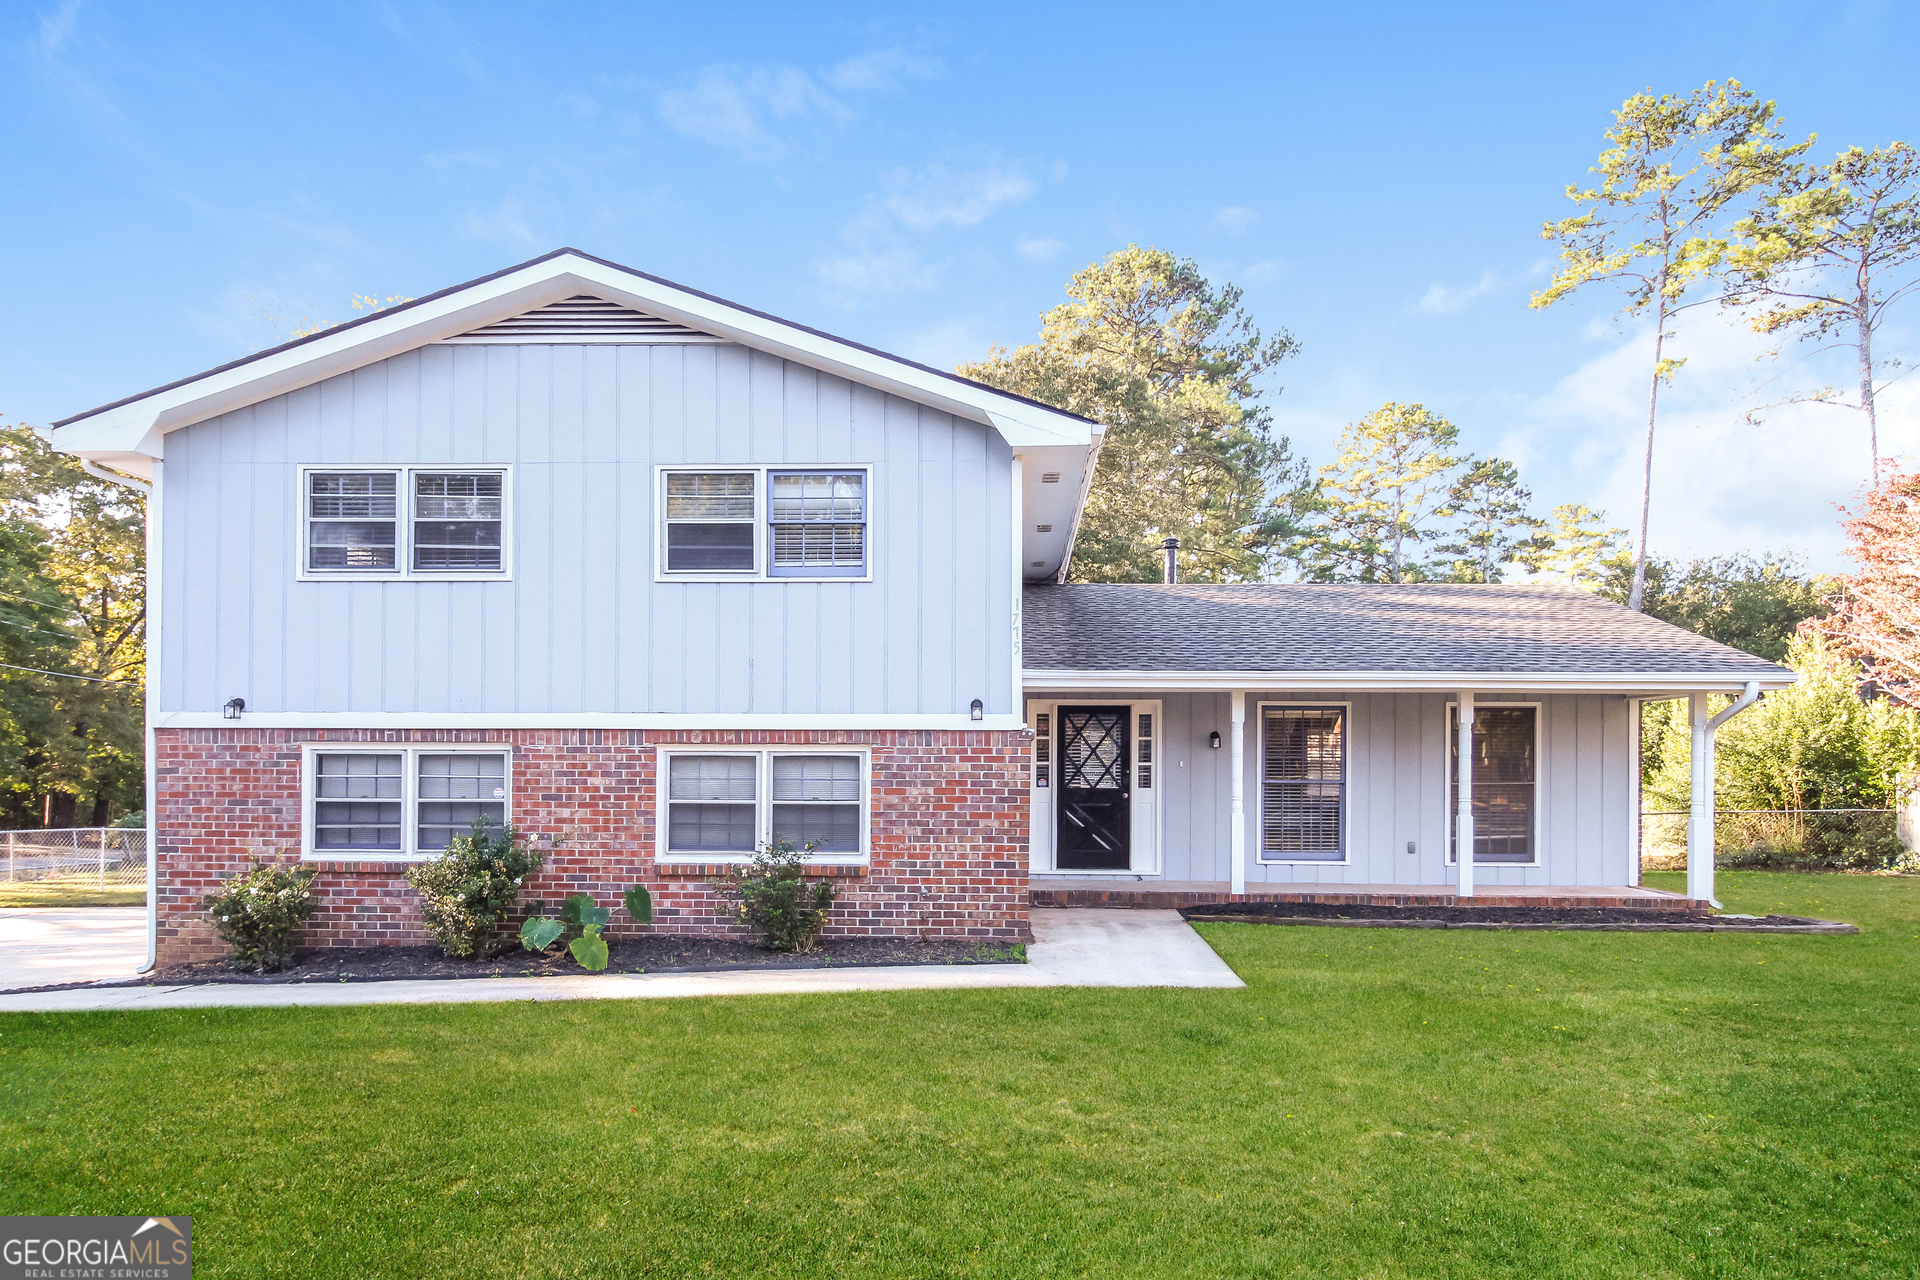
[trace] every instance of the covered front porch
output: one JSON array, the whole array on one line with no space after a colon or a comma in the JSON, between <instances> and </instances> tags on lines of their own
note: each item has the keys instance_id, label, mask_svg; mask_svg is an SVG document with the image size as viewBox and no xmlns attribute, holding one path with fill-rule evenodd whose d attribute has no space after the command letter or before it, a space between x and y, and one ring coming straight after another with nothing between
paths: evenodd
<instances>
[{"instance_id":1,"label":"covered front porch","mask_svg":"<svg viewBox=\"0 0 1920 1280\"><path fill-rule=\"evenodd\" d=\"M1143 877L1118 878L1035 876L1028 883L1033 907L1071 907L1179 909L1230 901L1306 903L1333 906L1445 907L1467 905L1555 909L1626 908L1681 912L1699 910L1708 904L1687 895L1639 886L1538 886L1480 885L1472 896L1462 899L1454 885L1348 884L1333 888L1315 888L1302 885L1250 884L1237 891L1227 881L1181 881Z\"/></svg>"}]
</instances>

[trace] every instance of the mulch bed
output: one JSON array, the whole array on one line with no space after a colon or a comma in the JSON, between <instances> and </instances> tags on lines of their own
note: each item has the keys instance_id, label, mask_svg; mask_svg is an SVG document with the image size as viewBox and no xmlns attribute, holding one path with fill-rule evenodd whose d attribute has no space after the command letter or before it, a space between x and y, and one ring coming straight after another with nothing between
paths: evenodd
<instances>
[{"instance_id":1,"label":"mulch bed","mask_svg":"<svg viewBox=\"0 0 1920 1280\"><path fill-rule=\"evenodd\" d=\"M759 969L790 969L920 965L1024 963L1007 945L960 940L875 937L821 939L806 953L774 953L740 940L657 934L609 939L610 961L605 973L664 973ZM238 973L219 960L172 966L128 983L64 985L184 985L217 983L288 984L511 977L581 976L587 973L568 956L530 953L517 946L478 963L448 959L433 945L317 949L300 953L293 966L276 974Z\"/></svg>"},{"instance_id":2,"label":"mulch bed","mask_svg":"<svg viewBox=\"0 0 1920 1280\"><path fill-rule=\"evenodd\" d=\"M1180 914L1189 921L1337 927L1567 930L1675 932L1854 933L1857 927L1840 922L1789 916L1720 915L1647 908L1569 908L1468 906L1398 906L1271 902L1212 904L1181 909Z\"/></svg>"}]
</instances>

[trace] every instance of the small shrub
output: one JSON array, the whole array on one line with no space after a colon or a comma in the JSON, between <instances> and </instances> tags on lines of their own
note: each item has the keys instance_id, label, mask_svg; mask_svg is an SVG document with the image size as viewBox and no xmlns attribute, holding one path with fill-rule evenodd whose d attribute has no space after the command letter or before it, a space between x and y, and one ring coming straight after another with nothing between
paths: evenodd
<instances>
[{"instance_id":1,"label":"small shrub","mask_svg":"<svg viewBox=\"0 0 1920 1280\"><path fill-rule=\"evenodd\" d=\"M763 948L778 952L796 952L809 950L826 924L835 894L830 881L816 880L810 889L803 877L804 859L817 848L817 841L797 851L790 840L782 839L762 846L749 865L722 881L722 893L737 900L736 916L759 934Z\"/></svg>"},{"instance_id":2,"label":"small shrub","mask_svg":"<svg viewBox=\"0 0 1920 1280\"><path fill-rule=\"evenodd\" d=\"M441 857L409 868L406 881L421 895L424 924L447 957L479 960L491 953L494 936L501 922L511 913L524 880L544 863L545 855L531 847L531 840L511 824L495 829L488 818L475 819L470 834L454 837Z\"/></svg>"},{"instance_id":3,"label":"small shrub","mask_svg":"<svg viewBox=\"0 0 1920 1280\"><path fill-rule=\"evenodd\" d=\"M252 868L227 880L218 893L207 895L203 900L223 941L228 945L232 967L263 972L278 972L293 959L293 935L317 907L311 888L318 868L288 868L256 861Z\"/></svg>"}]
</instances>

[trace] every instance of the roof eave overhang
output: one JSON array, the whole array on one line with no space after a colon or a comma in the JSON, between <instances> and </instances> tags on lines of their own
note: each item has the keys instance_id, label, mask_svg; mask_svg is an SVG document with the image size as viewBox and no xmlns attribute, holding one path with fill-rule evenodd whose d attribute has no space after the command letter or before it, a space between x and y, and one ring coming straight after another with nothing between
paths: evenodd
<instances>
[{"instance_id":1,"label":"roof eave overhang","mask_svg":"<svg viewBox=\"0 0 1920 1280\"><path fill-rule=\"evenodd\" d=\"M1789 688L1798 678L1788 671L1773 675L1733 672L1713 673L1417 672L1181 671L1159 670L1103 671L1029 668L1023 671L1023 685L1029 692L1044 691L1144 690L1191 691L1266 690L1329 692L1547 692L1602 693L1650 697L1678 697L1693 692L1737 693L1756 682L1763 692Z\"/></svg>"},{"instance_id":2,"label":"roof eave overhang","mask_svg":"<svg viewBox=\"0 0 1920 1280\"><path fill-rule=\"evenodd\" d=\"M574 251L562 251L488 277L66 421L53 431L56 448L85 457L161 457L166 433L581 293L593 294L994 428L1013 449L1092 444L1097 429L1085 420Z\"/></svg>"}]
</instances>

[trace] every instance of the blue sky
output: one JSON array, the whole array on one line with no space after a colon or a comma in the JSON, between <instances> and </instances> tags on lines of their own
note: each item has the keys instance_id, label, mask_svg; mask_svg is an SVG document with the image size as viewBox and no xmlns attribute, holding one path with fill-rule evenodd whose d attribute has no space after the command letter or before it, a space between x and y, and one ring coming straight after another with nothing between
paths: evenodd
<instances>
[{"instance_id":1,"label":"blue sky","mask_svg":"<svg viewBox=\"0 0 1920 1280\"><path fill-rule=\"evenodd\" d=\"M1920 9L1892 4L1051 6L729 6L363 3L305 6L68 2L0 7L0 228L9 306L0 311L0 420L42 423L273 344L268 315L350 318L353 293L420 295L567 244L940 366L1029 339L1073 268L1132 241L1195 257L1215 280L1240 283L1260 324L1293 330L1305 351L1276 377L1275 420L1313 462L1329 461L1338 427L1390 399L1423 402L1458 422L1471 450L1515 458L1542 504L1583 500L1632 523L1645 333L1612 322L1613 298L1597 295L1543 315L1525 307L1552 261L1538 230L1598 153L1611 108L1640 88L1680 92L1729 75L1778 102L1790 129L1821 134L1816 153L1920 136L1920 78L1910 73ZM1821 362L1756 367L1754 342L1709 310L1682 331L1683 370L1658 452L1653 549L1676 555L1787 546L1837 566L1833 509L1866 473L1865 434L1853 413L1798 405L1746 427L1740 410L1831 375ZM1920 452L1920 377L1899 385L1882 409L1888 451Z\"/></svg>"}]
</instances>

